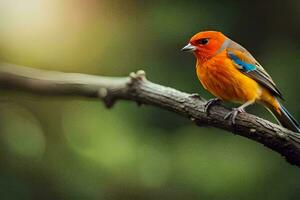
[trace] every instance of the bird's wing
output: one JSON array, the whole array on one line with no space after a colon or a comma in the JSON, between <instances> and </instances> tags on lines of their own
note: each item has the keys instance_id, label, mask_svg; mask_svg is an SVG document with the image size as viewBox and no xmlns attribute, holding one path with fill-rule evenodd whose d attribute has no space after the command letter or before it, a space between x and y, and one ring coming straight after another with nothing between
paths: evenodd
<instances>
[{"instance_id":1,"label":"bird's wing","mask_svg":"<svg viewBox=\"0 0 300 200\"><path fill-rule=\"evenodd\" d=\"M282 100L283 98L281 93L274 82L271 77L264 69L247 50L240 45L231 40L227 43L227 49L226 47L228 57L232 60L236 67L243 73L265 87L274 95L280 97Z\"/></svg>"}]
</instances>

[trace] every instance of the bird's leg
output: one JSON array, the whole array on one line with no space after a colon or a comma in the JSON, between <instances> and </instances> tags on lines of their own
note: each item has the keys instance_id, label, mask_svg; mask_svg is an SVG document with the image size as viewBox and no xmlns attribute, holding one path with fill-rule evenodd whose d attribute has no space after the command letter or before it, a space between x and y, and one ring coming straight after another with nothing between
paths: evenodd
<instances>
[{"instance_id":1,"label":"bird's leg","mask_svg":"<svg viewBox=\"0 0 300 200\"><path fill-rule=\"evenodd\" d=\"M213 105L219 105L220 104L222 100L221 100L218 98L211 98L213 99L209 99L206 103L204 107L204 111L207 113L209 113L210 109Z\"/></svg>"},{"instance_id":2,"label":"bird's leg","mask_svg":"<svg viewBox=\"0 0 300 200\"><path fill-rule=\"evenodd\" d=\"M228 112L224 118L225 119L231 118L230 119L231 124L233 124L234 126L235 122L235 119L239 112L240 113L245 112L244 108L245 109L248 106L254 103L254 101L247 101L247 102L236 108L233 108L232 111Z\"/></svg>"}]
</instances>

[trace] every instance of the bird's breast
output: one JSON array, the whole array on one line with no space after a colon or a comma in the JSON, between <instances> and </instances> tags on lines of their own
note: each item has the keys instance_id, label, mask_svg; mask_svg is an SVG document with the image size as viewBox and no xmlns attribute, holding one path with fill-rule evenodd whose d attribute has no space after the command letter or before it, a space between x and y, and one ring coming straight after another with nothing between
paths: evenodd
<instances>
[{"instance_id":1,"label":"bird's breast","mask_svg":"<svg viewBox=\"0 0 300 200\"><path fill-rule=\"evenodd\" d=\"M258 99L261 93L261 88L257 82L245 75L237 69L229 58L227 58L226 53L222 55L222 53L210 59L203 63L197 62L196 70L198 78L206 90L210 92L215 96L225 101L242 102Z\"/></svg>"}]
</instances>

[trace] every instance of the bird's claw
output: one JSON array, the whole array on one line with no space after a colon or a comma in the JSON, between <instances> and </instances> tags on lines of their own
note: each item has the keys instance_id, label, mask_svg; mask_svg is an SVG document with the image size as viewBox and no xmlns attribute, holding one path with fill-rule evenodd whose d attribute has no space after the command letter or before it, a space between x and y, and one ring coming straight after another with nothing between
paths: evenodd
<instances>
[{"instance_id":1,"label":"bird's claw","mask_svg":"<svg viewBox=\"0 0 300 200\"><path fill-rule=\"evenodd\" d=\"M209 113L209 111L213 105L219 105L221 102L221 100L217 98L212 98L214 99L209 99L206 103L204 107L204 111L207 113Z\"/></svg>"},{"instance_id":2,"label":"bird's claw","mask_svg":"<svg viewBox=\"0 0 300 200\"><path fill-rule=\"evenodd\" d=\"M229 112L225 115L224 119L230 119L230 123L233 125L235 124L235 120L238 114L246 111L242 108L233 108L233 110Z\"/></svg>"}]
</instances>

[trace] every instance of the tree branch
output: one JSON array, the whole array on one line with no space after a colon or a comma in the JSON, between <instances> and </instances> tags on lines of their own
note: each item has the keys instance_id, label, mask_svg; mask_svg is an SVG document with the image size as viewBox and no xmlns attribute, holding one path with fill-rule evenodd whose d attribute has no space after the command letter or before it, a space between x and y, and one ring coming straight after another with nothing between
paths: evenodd
<instances>
[{"instance_id":1,"label":"tree branch","mask_svg":"<svg viewBox=\"0 0 300 200\"><path fill-rule=\"evenodd\" d=\"M112 107L116 100L125 100L134 101L140 104L147 104L159 107L174 112L192 120L198 125L207 125L223 129L258 142L281 154L289 163L300 166L300 134L291 131L253 115L246 113L241 113L237 116L235 125L230 125L228 121L223 118L229 110L222 106L218 105L211 107L209 115L206 113L204 108L206 101L199 96L193 95L160 85L151 82L146 79L144 70L136 73L132 73L127 77L107 77L74 73L67 73L52 71L41 70L7 64L2 64L0 67L0 87L10 89L27 91L35 94L73 96L81 96L101 99L108 108Z\"/></svg>"}]
</instances>

